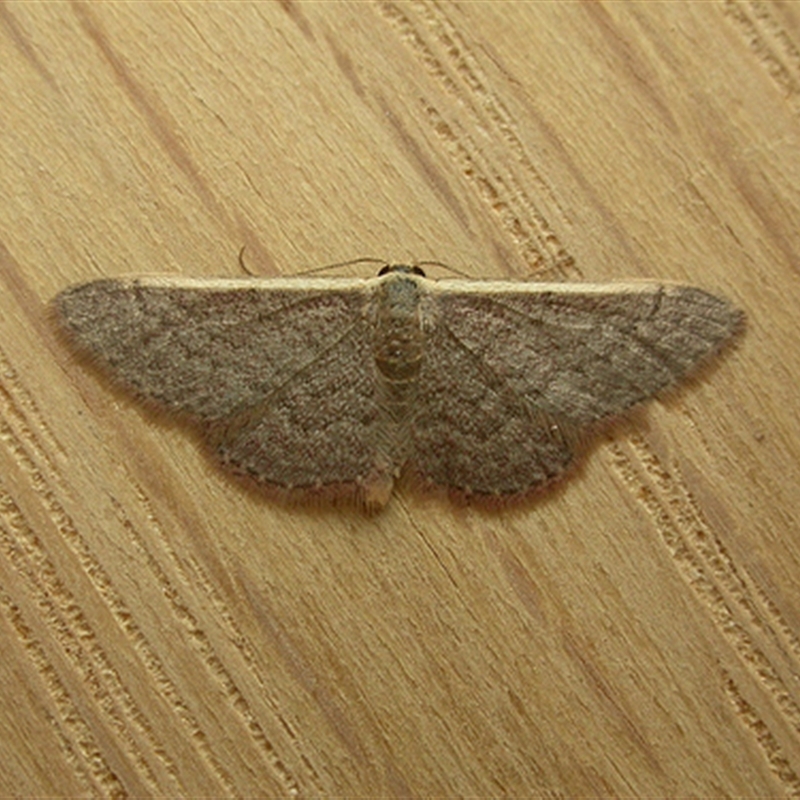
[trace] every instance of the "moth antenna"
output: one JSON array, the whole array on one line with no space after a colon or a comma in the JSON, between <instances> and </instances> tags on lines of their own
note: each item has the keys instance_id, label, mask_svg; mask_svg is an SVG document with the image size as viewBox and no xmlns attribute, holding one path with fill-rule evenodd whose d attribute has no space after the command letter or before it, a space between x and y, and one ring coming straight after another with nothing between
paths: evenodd
<instances>
[{"instance_id":1,"label":"moth antenna","mask_svg":"<svg viewBox=\"0 0 800 800\"><path fill-rule=\"evenodd\" d=\"M439 267L448 271L462 278L469 280L474 280L475 276L460 270L450 265L443 262L432 260L427 260L425 261L414 262L416 266L422 267L431 266Z\"/></svg>"},{"instance_id":2,"label":"moth antenna","mask_svg":"<svg viewBox=\"0 0 800 800\"><path fill-rule=\"evenodd\" d=\"M297 276L304 276L318 273L346 266L350 266L361 263L369 263L387 265L386 259L371 257L362 257L360 258L329 264L318 267L311 268L294 273Z\"/></svg>"},{"instance_id":3,"label":"moth antenna","mask_svg":"<svg viewBox=\"0 0 800 800\"><path fill-rule=\"evenodd\" d=\"M240 249L238 255L238 262L240 267L244 273L251 277L258 277L256 273L254 273L249 269L244 261L243 255L247 245L243 245Z\"/></svg>"}]
</instances>

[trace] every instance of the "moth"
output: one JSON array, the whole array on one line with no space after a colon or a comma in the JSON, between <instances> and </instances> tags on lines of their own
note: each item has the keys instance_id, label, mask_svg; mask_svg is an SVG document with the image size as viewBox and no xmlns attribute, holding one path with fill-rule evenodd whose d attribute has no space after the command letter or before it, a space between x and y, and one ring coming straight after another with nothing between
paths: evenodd
<instances>
[{"instance_id":1,"label":"moth","mask_svg":"<svg viewBox=\"0 0 800 800\"><path fill-rule=\"evenodd\" d=\"M617 414L676 382L740 329L744 315L728 301L694 287L646 282L604 284L429 280L418 266L386 265L375 278L254 278L207 280L165 276L99 280L68 288L54 299L58 317L74 343L134 393L193 420L223 464L277 491L334 497L349 495L369 506L385 505L402 470L459 494L499 499L521 496L556 479L570 464L578 440L591 424Z\"/></svg>"}]
</instances>

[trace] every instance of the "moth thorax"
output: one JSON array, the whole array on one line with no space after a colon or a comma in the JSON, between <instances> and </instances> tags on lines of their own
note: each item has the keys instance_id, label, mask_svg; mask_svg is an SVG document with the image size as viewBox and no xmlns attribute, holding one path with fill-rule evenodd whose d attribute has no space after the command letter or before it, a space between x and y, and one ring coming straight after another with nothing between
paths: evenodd
<instances>
[{"instance_id":1,"label":"moth thorax","mask_svg":"<svg viewBox=\"0 0 800 800\"><path fill-rule=\"evenodd\" d=\"M397 280L382 286L376 310L374 348L374 354L379 371L391 382L407 382L414 381L419 373L421 367L425 342L420 317L418 288L413 281Z\"/></svg>"}]
</instances>

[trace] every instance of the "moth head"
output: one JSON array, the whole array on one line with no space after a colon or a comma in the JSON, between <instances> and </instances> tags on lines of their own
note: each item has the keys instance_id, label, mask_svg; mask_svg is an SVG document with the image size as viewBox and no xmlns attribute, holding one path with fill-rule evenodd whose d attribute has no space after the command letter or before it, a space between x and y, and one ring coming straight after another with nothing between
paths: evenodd
<instances>
[{"instance_id":1,"label":"moth head","mask_svg":"<svg viewBox=\"0 0 800 800\"><path fill-rule=\"evenodd\" d=\"M424 272L419 266L411 266L399 264L387 264L379 270L378 277L392 273L399 273L416 275L422 277L426 277Z\"/></svg>"}]
</instances>

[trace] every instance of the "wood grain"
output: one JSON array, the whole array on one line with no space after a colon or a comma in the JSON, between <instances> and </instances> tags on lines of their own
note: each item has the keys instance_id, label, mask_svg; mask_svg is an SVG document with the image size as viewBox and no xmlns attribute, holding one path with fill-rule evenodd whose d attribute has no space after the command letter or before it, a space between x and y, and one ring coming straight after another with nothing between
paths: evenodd
<instances>
[{"instance_id":1,"label":"wood grain","mask_svg":"<svg viewBox=\"0 0 800 800\"><path fill-rule=\"evenodd\" d=\"M70 796L591 795L800 795L800 594L798 590L798 331L800 12L794 4L731 2L686 4L296 3L277 4L116 4L7 2L0 7L0 569L0 794ZM213 466L182 427L138 407L77 362L54 330L46 305L55 293L77 280L141 273L234 277L242 245L248 270L274 276L368 255L396 262L438 260L474 277L681 280L728 296L748 314L748 334L712 370L612 429L574 478L528 507L486 512L404 489L380 515L284 507L244 491Z\"/></svg>"}]
</instances>

